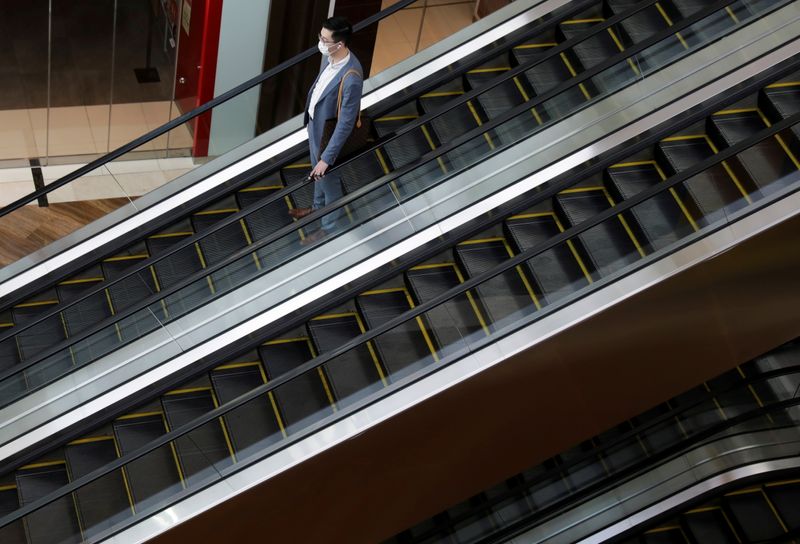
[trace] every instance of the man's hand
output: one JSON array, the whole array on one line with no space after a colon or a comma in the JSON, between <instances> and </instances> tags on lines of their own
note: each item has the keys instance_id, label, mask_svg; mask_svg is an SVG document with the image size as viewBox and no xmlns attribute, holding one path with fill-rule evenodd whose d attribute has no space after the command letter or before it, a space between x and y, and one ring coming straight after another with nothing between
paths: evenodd
<instances>
[{"instance_id":1,"label":"man's hand","mask_svg":"<svg viewBox=\"0 0 800 544\"><path fill-rule=\"evenodd\" d=\"M320 160L311 172L310 177L316 180L324 176L329 166L324 160Z\"/></svg>"}]
</instances>

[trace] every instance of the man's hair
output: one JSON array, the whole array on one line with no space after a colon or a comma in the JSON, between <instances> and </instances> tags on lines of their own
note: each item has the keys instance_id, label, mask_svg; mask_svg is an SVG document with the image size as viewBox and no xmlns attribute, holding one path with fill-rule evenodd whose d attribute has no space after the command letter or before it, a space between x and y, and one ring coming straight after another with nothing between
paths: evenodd
<instances>
[{"instance_id":1,"label":"man's hair","mask_svg":"<svg viewBox=\"0 0 800 544\"><path fill-rule=\"evenodd\" d=\"M346 18L341 16L335 16L329 18L324 21L322 26L332 32L332 38L337 42L341 41L347 46L349 46L353 31L352 26Z\"/></svg>"}]
</instances>

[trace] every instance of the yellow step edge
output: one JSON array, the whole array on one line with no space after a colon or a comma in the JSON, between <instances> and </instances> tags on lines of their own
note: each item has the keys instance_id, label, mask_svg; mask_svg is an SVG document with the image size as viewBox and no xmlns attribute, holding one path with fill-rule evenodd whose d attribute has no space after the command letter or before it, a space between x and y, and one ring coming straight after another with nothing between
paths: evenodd
<instances>
[{"instance_id":1,"label":"yellow step edge","mask_svg":"<svg viewBox=\"0 0 800 544\"><path fill-rule=\"evenodd\" d=\"M754 107L752 108L737 108L725 110L718 111L712 114L712 116L721 115L728 115L732 114L745 113L756 112L759 110Z\"/></svg>"},{"instance_id":2,"label":"yellow step edge","mask_svg":"<svg viewBox=\"0 0 800 544\"><path fill-rule=\"evenodd\" d=\"M602 22L606 20L603 18L589 18L585 19L576 19L563 21L559 24L574 24L593 23Z\"/></svg>"},{"instance_id":3,"label":"yellow step edge","mask_svg":"<svg viewBox=\"0 0 800 544\"><path fill-rule=\"evenodd\" d=\"M49 467L51 466L66 465L66 460L60 460L58 461L48 461L33 463L21 467L17 470L28 470L32 469Z\"/></svg>"},{"instance_id":4,"label":"yellow step edge","mask_svg":"<svg viewBox=\"0 0 800 544\"><path fill-rule=\"evenodd\" d=\"M766 88L782 88L800 86L800 81L792 81L788 82L780 82L771 84L766 86Z\"/></svg>"},{"instance_id":5,"label":"yellow step edge","mask_svg":"<svg viewBox=\"0 0 800 544\"><path fill-rule=\"evenodd\" d=\"M257 366L261 365L259 361L246 361L248 362L231 363L218 366L213 369L212 372L217 371L227 370Z\"/></svg>"},{"instance_id":6,"label":"yellow step edge","mask_svg":"<svg viewBox=\"0 0 800 544\"><path fill-rule=\"evenodd\" d=\"M359 296L365 296L385 294L392 293L400 292L404 292L407 290L401 286L396 288L392 288L378 289L362 292Z\"/></svg>"},{"instance_id":7,"label":"yellow step edge","mask_svg":"<svg viewBox=\"0 0 800 544\"><path fill-rule=\"evenodd\" d=\"M293 337L295 338L274 339L266 342L262 345L276 345L297 342L306 342L310 339L307 337Z\"/></svg>"},{"instance_id":8,"label":"yellow step edge","mask_svg":"<svg viewBox=\"0 0 800 544\"><path fill-rule=\"evenodd\" d=\"M690 510L686 512L686 514L701 513L711 511L720 510L722 509L718 506L704 506L706 507L701 507Z\"/></svg>"},{"instance_id":9,"label":"yellow step edge","mask_svg":"<svg viewBox=\"0 0 800 544\"><path fill-rule=\"evenodd\" d=\"M557 46L558 44L554 42L544 42L546 43L528 44L524 44L516 46L512 49L522 49L543 48L549 48Z\"/></svg>"},{"instance_id":10,"label":"yellow step edge","mask_svg":"<svg viewBox=\"0 0 800 544\"><path fill-rule=\"evenodd\" d=\"M151 235L146 238L150 239L167 238L173 237L190 236L196 233L189 231L180 231L182 232L167 233L163 233Z\"/></svg>"},{"instance_id":11,"label":"yellow step edge","mask_svg":"<svg viewBox=\"0 0 800 544\"><path fill-rule=\"evenodd\" d=\"M491 68L479 68L470 70L467 72L468 74L487 73L491 73L502 72L507 71L511 69L511 67L493 67Z\"/></svg>"},{"instance_id":12,"label":"yellow step edge","mask_svg":"<svg viewBox=\"0 0 800 544\"><path fill-rule=\"evenodd\" d=\"M786 485L796 485L800 484L800 479L792 479L788 480L783 480L775 482L771 482L763 485L766 487L776 487Z\"/></svg>"},{"instance_id":13,"label":"yellow step edge","mask_svg":"<svg viewBox=\"0 0 800 544\"><path fill-rule=\"evenodd\" d=\"M272 185L270 186L249 187L240 190L237 192L252 192L270 190L279 190L285 187L281 185Z\"/></svg>"},{"instance_id":14,"label":"yellow step edge","mask_svg":"<svg viewBox=\"0 0 800 544\"><path fill-rule=\"evenodd\" d=\"M395 116L385 116L377 119L374 121L386 121L407 120L416 119L420 116L416 115L397 115Z\"/></svg>"},{"instance_id":15,"label":"yellow step edge","mask_svg":"<svg viewBox=\"0 0 800 544\"><path fill-rule=\"evenodd\" d=\"M148 258L150 256L147 254L138 254L136 255L108 257L110 258L103 259L103 262L114 262L130 260L139 260Z\"/></svg>"},{"instance_id":16,"label":"yellow step edge","mask_svg":"<svg viewBox=\"0 0 800 544\"><path fill-rule=\"evenodd\" d=\"M735 490L724 494L725 497L731 496L735 496L756 493L761 493L761 487L750 487L750 488Z\"/></svg>"},{"instance_id":17,"label":"yellow step edge","mask_svg":"<svg viewBox=\"0 0 800 544\"><path fill-rule=\"evenodd\" d=\"M706 139L706 134L696 134L694 135L672 136L665 138L661 140L662 142L683 141L699 139Z\"/></svg>"},{"instance_id":18,"label":"yellow step edge","mask_svg":"<svg viewBox=\"0 0 800 544\"><path fill-rule=\"evenodd\" d=\"M440 268L448 268L446 267L454 268L456 263L448 262L446 263L442 263L424 264L415 266L410 269L413 270L420 270Z\"/></svg>"},{"instance_id":19,"label":"yellow step edge","mask_svg":"<svg viewBox=\"0 0 800 544\"><path fill-rule=\"evenodd\" d=\"M211 386L204 386L202 387L198 387L178 389L172 390L165 393L164 392L164 396L170 396L200 392L206 392L212 390Z\"/></svg>"},{"instance_id":20,"label":"yellow step edge","mask_svg":"<svg viewBox=\"0 0 800 544\"><path fill-rule=\"evenodd\" d=\"M13 308L21 308L41 306L48 305L58 304L60 302L57 300L48 300L44 301L29 302L23 303L13 306Z\"/></svg>"},{"instance_id":21,"label":"yellow step edge","mask_svg":"<svg viewBox=\"0 0 800 544\"><path fill-rule=\"evenodd\" d=\"M102 277L88 277L90 278L85 278L66 280L58 283L57 285L69 285L87 283L93 283L100 282L106 279Z\"/></svg>"},{"instance_id":22,"label":"yellow step edge","mask_svg":"<svg viewBox=\"0 0 800 544\"><path fill-rule=\"evenodd\" d=\"M591 186L587 187L583 187L564 189L557 194L566 194L586 192L599 191L604 191L604 187L600 186Z\"/></svg>"},{"instance_id":23,"label":"yellow step edge","mask_svg":"<svg viewBox=\"0 0 800 544\"><path fill-rule=\"evenodd\" d=\"M18 486L10 484L8 485L0 485L0 492L5 491L16 490Z\"/></svg>"},{"instance_id":24,"label":"yellow step edge","mask_svg":"<svg viewBox=\"0 0 800 544\"><path fill-rule=\"evenodd\" d=\"M554 217L556 213L552 212L537 212L533 213L524 213L511 216L506 220L520 219L524 219L544 217Z\"/></svg>"},{"instance_id":25,"label":"yellow step edge","mask_svg":"<svg viewBox=\"0 0 800 544\"><path fill-rule=\"evenodd\" d=\"M670 526L665 526L656 528L646 531L645 530L645 534L653 534L658 533L675 530L681 530L680 526L674 525Z\"/></svg>"},{"instance_id":26,"label":"yellow step edge","mask_svg":"<svg viewBox=\"0 0 800 544\"><path fill-rule=\"evenodd\" d=\"M436 91L421 95L420 98L431 98L449 96L456 96L463 95L465 91Z\"/></svg>"},{"instance_id":27,"label":"yellow step edge","mask_svg":"<svg viewBox=\"0 0 800 544\"><path fill-rule=\"evenodd\" d=\"M286 169L291 169L308 168L312 166L310 163L296 163L298 164L293 164L284 166L281 168Z\"/></svg>"},{"instance_id":28,"label":"yellow step edge","mask_svg":"<svg viewBox=\"0 0 800 544\"><path fill-rule=\"evenodd\" d=\"M235 213L241 210L237 208L230 208L228 209L208 210L197 212L191 215L211 215L227 213Z\"/></svg>"},{"instance_id":29,"label":"yellow step edge","mask_svg":"<svg viewBox=\"0 0 800 544\"><path fill-rule=\"evenodd\" d=\"M655 165L657 161L651 160L645 160L641 161L634 161L622 163L619 163L609 166L608 169L617 168L631 167L636 166Z\"/></svg>"},{"instance_id":30,"label":"yellow step edge","mask_svg":"<svg viewBox=\"0 0 800 544\"><path fill-rule=\"evenodd\" d=\"M13 327L15 323L5 322L4 323L0 323L0 328Z\"/></svg>"},{"instance_id":31,"label":"yellow step edge","mask_svg":"<svg viewBox=\"0 0 800 544\"><path fill-rule=\"evenodd\" d=\"M77 439L67 443L70 445L78 445L82 444L99 442L103 441L114 440L114 436L95 436L97 437L92 437Z\"/></svg>"},{"instance_id":32,"label":"yellow step edge","mask_svg":"<svg viewBox=\"0 0 800 544\"><path fill-rule=\"evenodd\" d=\"M118 417L117 420L127 420L141 418L158 416L161 417L163 416L163 412L159 411L152 411L150 412L143 412L128 414L123 415Z\"/></svg>"},{"instance_id":33,"label":"yellow step edge","mask_svg":"<svg viewBox=\"0 0 800 544\"><path fill-rule=\"evenodd\" d=\"M342 318L349 317L357 317L357 312L343 312L341 313L327 314L314 317L309 321L321 320Z\"/></svg>"},{"instance_id":34,"label":"yellow step edge","mask_svg":"<svg viewBox=\"0 0 800 544\"><path fill-rule=\"evenodd\" d=\"M499 236L497 237L493 237L487 238L466 240L458 243L457 246L467 245L471 245L483 243L489 243L504 242L505 240L503 237Z\"/></svg>"}]
</instances>

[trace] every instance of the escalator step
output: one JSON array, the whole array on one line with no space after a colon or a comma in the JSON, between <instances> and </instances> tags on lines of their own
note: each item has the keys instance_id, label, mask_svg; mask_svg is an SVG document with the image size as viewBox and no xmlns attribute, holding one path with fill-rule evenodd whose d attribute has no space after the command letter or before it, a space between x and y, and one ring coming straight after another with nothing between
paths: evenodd
<instances>
[{"instance_id":1,"label":"escalator step","mask_svg":"<svg viewBox=\"0 0 800 544\"><path fill-rule=\"evenodd\" d=\"M650 6L622 20L618 26L613 27L619 34L619 38L628 46L639 43L670 27L672 22L659 4ZM667 62L675 58L677 54L684 52L686 48L681 41L682 37L674 36L666 40L662 40L657 46L648 49L647 55L639 55L638 61L640 66L650 69L663 66ZM610 16L623 14L636 7L638 0L605 0Z\"/></svg>"},{"instance_id":2,"label":"escalator step","mask_svg":"<svg viewBox=\"0 0 800 544\"><path fill-rule=\"evenodd\" d=\"M0 372L4 372L16 366L20 361L19 351L16 340L13 335L0 343ZM10 398L27 389L24 373L18 373L0 382L0 398ZM0 327L0 333L7 332L13 324L9 323L3 323Z\"/></svg>"},{"instance_id":3,"label":"escalator step","mask_svg":"<svg viewBox=\"0 0 800 544\"><path fill-rule=\"evenodd\" d=\"M599 446L604 448L603 458L605 464L613 473L624 469L643 459L648 453L643 443L639 440L638 436L630 436L623 439L622 437L632 430L631 424L622 424L598 436L595 441Z\"/></svg>"},{"instance_id":4,"label":"escalator step","mask_svg":"<svg viewBox=\"0 0 800 544\"><path fill-rule=\"evenodd\" d=\"M157 292L152 269L148 268L122 280L108 288L109 298L116 314L143 300ZM141 311L119 322L119 327L123 340L129 340L137 338L159 326L159 322L164 320L163 307L161 303L150 304L148 311ZM116 279L124 275L127 269L138 264L145 256L130 258L113 258L102 263L103 273L108 280Z\"/></svg>"},{"instance_id":5,"label":"escalator step","mask_svg":"<svg viewBox=\"0 0 800 544\"><path fill-rule=\"evenodd\" d=\"M249 245L248 237L242 219L221 229L201 239L199 243L202 253L207 265L211 265L222 261L235 252ZM212 274L212 280L216 290L221 291L237 287L257 274L256 260L253 255L247 255L226 266ZM215 213L196 214L192 216L192 224L195 231L201 233L239 210L221 210Z\"/></svg>"},{"instance_id":6,"label":"escalator step","mask_svg":"<svg viewBox=\"0 0 800 544\"><path fill-rule=\"evenodd\" d=\"M663 417L670 412L670 408L667 404L662 404L638 416L631 419L632 424L638 428L659 418L662 418L660 422L649 425L647 429L643 429L639 434L642 444L650 451L656 452L661 451L679 442L685 438L678 420L674 417L665 418Z\"/></svg>"},{"instance_id":7,"label":"escalator step","mask_svg":"<svg viewBox=\"0 0 800 544\"><path fill-rule=\"evenodd\" d=\"M676 187L676 191L688 208L691 215L700 224L706 224L709 216L726 206L737 207L731 205L743 199L745 188L740 189L723 164L717 164ZM712 156L715 152L705 135L666 138L656 146L656 159L667 175L671 176L683 171Z\"/></svg>"},{"instance_id":8,"label":"escalator step","mask_svg":"<svg viewBox=\"0 0 800 544\"><path fill-rule=\"evenodd\" d=\"M748 543L774 539L784 534L780 521L775 515L760 487L755 489L743 490L728 494L723 499L726 509L736 520Z\"/></svg>"},{"instance_id":9,"label":"escalator step","mask_svg":"<svg viewBox=\"0 0 800 544\"><path fill-rule=\"evenodd\" d=\"M755 389L746 386L742 375L733 370L705 383L709 389L715 396L728 418L733 417L758 409L760 404Z\"/></svg>"},{"instance_id":10,"label":"escalator step","mask_svg":"<svg viewBox=\"0 0 800 544\"><path fill-rule=\"evenodd\" d=\"M482 330L485 323L482 312L473 293L469 292L460 295L426 313L431 325L437 345L444 351L461 349L465 347L464 340L473 334L480 337L484 334ZM463 280L454 262L435 265L426 265L415 267L405 273L409 291L417 304L423 303L460 284Z\"/></svg>"},{"instance_id":11,"label":"escalator step","mask_svg":"<svg viewBox=\"0 0 800 544\"><path fill-rule=\"evenodd\" d=\"M627 231L621 218L614 217L582 233L576 241L575 246L584 258L584 262L604 277L627 265L636 261L639 257L632 233ZM577 225L612 206L606 191L602 188L583 188L560 192L554 199L555 208L567 228Z\"/></svg>"},{"instance_id":12,"label":"escalator step","mask_svg":"<svg viewBox=\"0 0 800 544\"><path fill-rule=\"evenodd\" d=\"M695 542L722 544L736 544L740 542L730 525L723 512L719 507L705 507L687 513L682 516L685 529L687 533L693 537Z\"/></svg>"},{"instance_id":13,"label":"escalator step","mask_svg":"<svg viewBox=\"0 0 800 544\"><path fill-rule=\"evenodd\" d=\"M381 375L383 371L371 341L349 351L330 361L324 365L335 399L339 402L352 402L382 387ZM318 353L322 354L338 347L363 333L364 329L355 313L321 315L307 322L309 335Z\"/></svg>"},{"instance_id":14,"label":"escalator step","mask_svg":"<svg viewBox=\"0 0 800 544\"><path fill-rule=\"evenodd\" d=\"M514 314L518 316L527 315L537 310L538 302L521 267L515 267L481 284L476 290L491 323L496 324ZM514 254L504 239L499 239L473 240L457 245L454 252L458 266L471 278L507 261Z\"/></svg>"},{"instance_id":15,"label":"escalator step","mask_svg":"<svg viewBox=\"0 0 800 544\"><path fill-rule=\"evenodd\" d=\"M800 82L785 82L764 88L759 94L758 103L760 108L770 119L774 123L792 116L800 111ZM800 125L795 125L781 134L789 148L795 157L800 156Z\"/></svg>"},{"instance_id":16,"label":"escalator step","mask_svg":"<svg viewBox=\"0 0 800 544\"><path fill-rule=\"evenodd\" d=\"M174 445L184 478L191 484L193 480L199 481L231 464L232 460L224 428L219 420L214 420L176 439ZM210 387L209 389L172 391L162 397L165 418L170 429L175 429L211 411L216 407Z\"/></svg>"},{"instance_id":17,"label":"escalator step","mask_svg":"<svg viewBox=\"0 0 800 544\"><path fill-rule=\"evenodd\" d=\"M69 336L75 335L112 316L111 308L105 291L101 291L66 309L62 314L65 327ZM113 350L120 342L120 336L116 327L111 324L72 347L77 365L93 361ZM79 298L82 294L96 286L98 282L81 282L75 283L65 282L57 286L58 297L62 302L66 303Z\"/></svg>"},{"instance_id":18,"label":"escalator step","mask_svg":"<svg viewBox=\"0 0 800 544\"><path fill-rule=\"evenodd\" d=\"M295 428L301 428L313 421L329 415L334 412L331 403L333 399L328 396L329 385L323 368L303 374L279 387L273 394L288 432ZM259 347L259 355L264 365L268 380L272 380L285 374L313 358L310 342L306 337L296 339L280 340L269 342Z\"/></svg>"},{"instance_id":19,"label":"escalator step","mask_svg":"<svg viewBox=\"0 0 800 544\"><path fill-rule=\"evenodd\" d=\"M310 158L307 157L300 162L291 165L285 166L281 169L281 176L283 180L282 186L290 186L301 182L307 178L313 166L310 163ZM289 199L292 203L292 206L296 208L311 207L313 200L313 184L307 184L302 188L296 189L289 195Z\"/></svg>"},{"instance_id":20,"label":"escalator step","mask_svg":"<svg viewBox=\"0 0 800 544\"><path fill-rule=\"evenodd\" d=\"M800 502L800 480L776 482L765 486L765 491L770 500L786 525L789 531L795 531L800 530L800 510L797 506Z\"/></svg>"},{"instance_id":21,"label":"escalator step","mask_svg":"<svg viewBox=\"0 0 800 544\"><path fill-rule=\"evenodd\" d=\"M247 403L225 415L224 419L234 451L239 455L248 453L276 442L281 439L281 430L270 398L265 395ZM224 404L264 384L264 379L259 363L232 365L215 369L210 375L219 403Z\"/></svg>"},{"instance_id":22,"label":"escalator step","mask_svg":"<svg viewBox=\"0 0 800 544\"><path fill-rule=\"evenodd\" d=\"M520 77L516 76L480 94L475 98L487 119L492 120L526 101L531 99L521 82ZM535 129L541 122L541 118L536 110L532 109L530 113L520 116L494 129L490 134L498 143L507 144L517 141ZM510 68L504 58L505 66L494 67L485 65L466 74L466 79L471 89L480 88L495 79L504 75ZM516 119L522 118L521 122ZM527 123L523 122L527 119Z\"/></svg>"},{"instance_id":23,"label":"escalator step","mask_svg":"<svg viewBox=\"0 0 800 544\"><path fill-rule=\"evenodd\" d=\"M593 484L605 478L608 474L603 462L598 456L594 455L584 458L585 455L593 450L592 443L586 442L558 456L564 467L564 477L574 489L580 489Z\"/></svg>"},{"instance_id":24,"label":"escalator step","mask_svg":"<svg viewBox=\"0 0 800 544\"><path fill-rule=\"evenodd\" d=\"M746 10L741 2L733 2L729 9L722 12L718 12L704 21L703 25L693 25L692 30L683 32L686 42L693 47L699 43L707 42L711 37L715 36L736 25L737 20L746 17ZM684 19L701 10L710 6L712 2L705 0L668 0L661 3L673 21Z\"/></svg>"},{"instance_id":25,"label":"escalator step","mask_svg":"<svg viewBox=\"0 0 800 544\"><path fill-rule=\"evenodd\" d=\"M687 540L683 531L679 526L667 526L646 533L642 535L641 540L635 542L641 542L644 544L686 544Z\"/></svg>"},{"instance_id":26,"label":"escalator step","mask_svg":"<svg viewBox=\"0 0 800 544\"><path fill-rule=\"evenodd\" d=\"M75 494L75 498L86 537L90 537L109 528L119 521L130 516L131 510L124 479L121 470L117 470L79 489ZM68 444L65 448L65 456L72 480L78 479L103 466L117 459L117 453L113 437L96 437Z\"/></svg>"},{"instance_id":27,"label":"escalator step","mask_svg":"<svg viewBox=\"0 0 800 544\"><path fill-rule=\"evenodd\" d=\"M670 402L673 407L680 409L683 407L693 406L690 408L683 408L682 412L679 416L682 428L691 435L725 420L725 413L721 406L712 398L710 393L702 386L692 389L672 399Z\"/></svg>"},{"instance_id":28,"label":"escalator step","mask_svg":"<svg viewBox=\"0 0 800 544\"><path fill-rule=\"evenodd\" d=\"M30 544L66 544L82 542L80 525L77 517L75 504L71 495L67 495L32 513L24 518L27 533ZM16 472L16 483L20 499L20 505L24 506L48 494L57 490L69 482L66 465L63 461L44 463L24 467Z\"/></svg>"},{"instance_id":29,"label":"escalator step","mask_svg":"<svg viewBox=\"0 0 800 544\"><path fill-rule=\"evenodd\" d=\"M395 379L403 374L430 364L434 361L432 340L423 315L419 318L408 321L375 338L374 343L379 355L391 377ZM356 297L356 303L368 329L373 329L411 309L413 305L409 294L404 288L365 292Z\"/></svg>"},{"instance_id":30,"label":"escalator step","mask_svg":"<svg viewBox=\"0 0 800 544\"><path fill-rule=\"evenodd\" d=\"M652 250L659 249L692 233L694 229L688 217L688 210L674 191L660 193L636 206L624 214L639 241L647 242ZM640 163L619 164L609 167L606 171L606 186L617 201L626 200L658 184L663 180L655 161L645 161Z\"/></svg>"},{"instance_id":31,"label":"escalator step","mask_svg":"<svg viewBox=\"0 0 800 544\"><path fill-rule=\"evenodd\" d=\"M380 179L390 172L388 162L383 150L376 150L352 160L341 166L341 179L345 193L350 193L356 191L366 185ZM397 198L391 188L398 184L394 181L381 187L376 187L347 206L347 212L354 224L371 219L388 210L397 206Z\"/></svg>"},{"instance_id":32,"label":"escalator step","mask_svg":"<svg viewBox=\"0 0 800 544\"><path fill-rule=\"evenodd\" d=\"M778 138L773 137L761 141L736 155L729 163L740 179L749 179L762 191L774 182L798 170L800 163L782 148ZM758 110L720 112L707 119L708 134L714 139L720 149L729 147L769 127Z\"/></svg>"},{"instance_id":33,"label":"escalator step","mask_svg":"<svg viewBox=\"0 0 800 544\"><path fill-rule=\"evenodd\" d=\"M569 50L565 54L569 64L575 72L580 73L590 69L597 65L618 54L623 50L623 46L614 29L610 28L603 32L600 32L582 41ZM628 64L627 66L604 72L584 84L591 95L615 90L625 83L633 81L638 74L634 65ZM600 18L594 18L569 21L565 21L558 26L557 39L561 42L580 36L596 25L605 22Z\"/></svg>"},{"instance_id":34,"label":"escalator step","mask_svg":"<svg viewBox=\"0 0 800 544\"><path fill-rule=\"evenodd\" d=\"M200 251L197 246L193 244L180 250L166 258L162 259L153 265L160 288L165 289L180 282L190 275L204 269ZM194 309L209 297L211 288L206 277L187 286L164 299L169 313L169 317L173 319ZM157 235L147 239L147 244L150 254L155 257L164 252L184 238L194 234L189 231L175 235Z\"/></svg>"},{"instance_id":35,"label":"escalator step","mask_svg":"<svg viewBox=\"0 0 800 544\"><path fill-rule=\"evenodd\" d=\"M280 199L246 216L244 221L254 241L259 240L287 225L292 222L285 199ZM269 187L255 187L240 191L236 193L237 202L241 208L245 209L269 197L276 192L282 190L283 186L271 186Z\"/></svg>"},{"instance_id":36,"label":"escalator step","mask_svg":"<svg viewBox=\"0 0 800 544\"><path fill-rule=\"evenodd\" d=\"M0 542L7 544L27 544L24 528L22 520L18 520L13 523L0 528ZM17 487L4 485L0 487L0 518L15 511L19 508Z\"/></svg>"},{"instance_id":37,"label":"escalator step","mask_svg":"<svg viewBox=\"0 0 800 544\"><path fill-rule=\"evenodd\" d=\"M562 54L548 59L525 71L525 81L529 86L528 93L531 98L541 95L573 77L569 70L565 61L566 56ZM559 120L574 111L588 100L591 95L585 87L576 85L539 105L536 110L543 122ZM519 64L533 62L546 56L549 49L557 44L551 43L543 44L527 44L513 48L513 54Z\"/></svg>"},{"instance_id":38,"label":"escalator step","mask_svg":"<svg viewBox=\"0 0 800 544\"><path fill-rule=\"evenodd\" d=\"M526 261L526 265L533 281L533 288L538 296L551 303L587 285L588 280L582 269L577 255L568 244L561 244ZM546 241L561 232L556 216L550 212L545 214L525 214L511 217L504 222L510 239L516 246L518 252L522 252Z\"/></svg>"},{"instance_id":39,"label":"escalator step","mask_svg":"<svg viewBox=\"0 0 800 544\"><path fill-rule=\"evenodd\" d=\"M64 326L61 315L58 314L25 331L21 331L15 338L22 361L33 359L40 353L66 338ZM69 371L74 365L74 353L68 348L60 351L30 368L25 371L25 377L28 387L32 388L42 384L47 383ZM21 326L34 320L43 313L49 310L53 304L35 305L29 306L18 306L13 309L14 321Z\"/></svg>"},{"instance_id":40,"label":"escalator step","mask_svg":"<svg viewBox=\"0 0 800 544\"><path fill-rule=\"evenodd\" d=\"M174 450L167 444L129 463L124 467L131 494L137 511L143 510L174 494L183 488ZM145 413L124 416L113 423L114 433L122 455L132 452L166 433L165 423L162 414Z\"/></svg>"},{"instance_id":41,"label":"escalator step","mask_svg":"<svg viewBox=\"0 0 800 544\"><path fill-rule=\"evenodd\" d=\"M398 169L414 161L422 155L428 153L433 149L438 146L433 139L433 133L430 128L424 125L386 144L383 149L391 162L390 169ZM410 103L374 121L374 127L378 136L383 137L399 130L405 125L419 117L419 113L414 104Z\"/></svg>"}]
</instances>

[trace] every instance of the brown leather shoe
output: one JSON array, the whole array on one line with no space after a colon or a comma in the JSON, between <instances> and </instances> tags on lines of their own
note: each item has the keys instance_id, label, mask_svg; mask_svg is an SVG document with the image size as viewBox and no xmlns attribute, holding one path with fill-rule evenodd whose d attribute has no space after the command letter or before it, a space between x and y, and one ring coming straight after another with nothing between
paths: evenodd
<instances>
[{"instance_id":1,"label":"brown leather shoe","mask_svg":"<svg viewBox=\"0 0 800 544\"><path fill-rule=\"evenodd\" d=\"M300 243L302 246L306 246L311 245L315 243L324 239L327 235L326 231L319 229L306 236Z\"/></svg>"},{"instance_id":2,"label":"brown leather shoe","mask_svg":"<svg viewBox=\"0 0 800 544\"><path fill-rule=\"evenodd\" d=\"M292 218L299 219L304 217L308 215L312 212L312 208L295 208L289 210L289 214Z\"/></svg>"}]
</instances>

